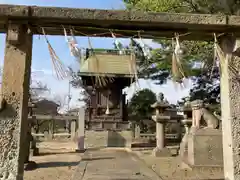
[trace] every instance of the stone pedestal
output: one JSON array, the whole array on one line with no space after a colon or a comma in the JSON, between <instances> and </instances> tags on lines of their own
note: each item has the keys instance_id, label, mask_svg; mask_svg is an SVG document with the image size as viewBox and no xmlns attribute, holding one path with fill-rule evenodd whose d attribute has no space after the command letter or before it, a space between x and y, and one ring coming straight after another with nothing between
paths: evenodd
<instances>
[{"instance_id":1,"label":"stone pedestal","mask_svg":"<svg viewBox=\"0 0 240 180\"><path fill-rule=\"evenodd\" d=\"M172 156L171 151L167 148L165 147L161 149L157 147L155 148L154 149L152 153L153 156L158 157L168 157Z\"/></svg>"},{"instance_id":2,"label":"stone pedestal","mask_svg":"<svg viewBox=\"0 0 240 180\"><path fill-rule=\"evenodd\" d=\"M169 149L165 147L165 127L164 123L158 122L156 124L156 148L153 150L152 155L156 157L169 156L171 156L172 155Z\"/></svg>"},{"instance_id":3,"label":"stone pedestal","mask_svg":"<svg viewBox=\"0 0 240 180\"><path fill-rule=\"evenodd\" d=\"M222 134L221 130L208 128L204 128L206 129L200 129L191 131L188 136L188 156L187 163L192 166L211 166L215 167L223 166L223 155L222 138Z\"/></svg>"}]
</instances>

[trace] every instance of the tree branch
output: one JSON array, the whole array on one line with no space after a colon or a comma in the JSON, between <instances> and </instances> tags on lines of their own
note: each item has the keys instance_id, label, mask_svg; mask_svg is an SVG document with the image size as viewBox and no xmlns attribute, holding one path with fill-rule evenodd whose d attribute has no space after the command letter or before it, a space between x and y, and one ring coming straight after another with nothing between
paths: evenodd
<instances>
[{"instance_id":1,"label":"tree branch","mask_svg":"<svg viewBox=\"0 0 240 180\"><path fill-rule=\"evenodd\" d=\"M187 4L188 2L189 7L195 11L193 12L199 13L203 13L198 7L196 4L194 4L193 0L184 0Z\"/></svg>"}]
</instances>

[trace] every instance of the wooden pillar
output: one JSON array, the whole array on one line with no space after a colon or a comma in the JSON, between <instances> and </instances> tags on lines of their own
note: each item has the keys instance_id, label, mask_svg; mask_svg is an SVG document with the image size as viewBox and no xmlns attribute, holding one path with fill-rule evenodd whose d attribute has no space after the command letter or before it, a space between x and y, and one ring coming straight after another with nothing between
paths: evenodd
<instances>
[{"instance_id":1,"label":"wooden pillar","mask_svg":"<svg viewBox=\"0 0 240 180\"><path fill-rule=\"evenodd\" d=\"M2 97L6 102L6 106L0 114L0 160L0 170L1 180L23 180L25 142L27 130L28 122L28 100L29 84L31 68L32 44L32 34L28 29L26 25L20 25L9 23L7 32L6 41L5 54L2 84Z\"/></svg>"},{"instance_id":2,"label":"wooden pillar","mask_svg":"<svg viewBox=\"0 0 240 180\"><path fill-rule=\"evenodd\" d=\"M232 35L225 35L220 38L220 42L221 48L224 53L225 59L224 57L224 62L221 68L221 101L222 123L222 130L224 165L224 173L225 179L230 180L240 180L240 156L239 152L240 142L240 99L240 85L239 76L232 71L231 67L234 66L237 70L239 74L239 62L240 58L238 57L232 57L232 54L236 40Z\"/></svg>"}]
</instances>

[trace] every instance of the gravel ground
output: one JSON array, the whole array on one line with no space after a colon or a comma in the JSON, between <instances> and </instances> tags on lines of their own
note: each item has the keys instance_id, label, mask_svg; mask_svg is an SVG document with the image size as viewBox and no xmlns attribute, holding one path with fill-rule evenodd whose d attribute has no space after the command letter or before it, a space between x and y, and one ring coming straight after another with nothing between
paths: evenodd
<instances>
[{"instance_id":1,"label":"gravel ground","mask_svg":"<svg viewBox=\"0 0 240 180\"><path fill-rule=\"evenodd\" d=\"M163 180L212 180L210 179L216 180L220 180L224 179L223 172L222 168L207 168L209 167L201 168L197 168L192 170L187 166L183 164L180 157L153 157L151 153L152 153L152 150L147 150L143 151L133 151L133 153L137 155L147 166L152 168Z\"/></svg>"},{"instance_id":2,"label":"gravel ground","mask_svg":"<svg viewBox=\"0 0 240 180\"><path fill-rule=\"evenodd\" d=\"M30 171L25 171L24 174L24 180L71 180L74 173L78 164L81 159L81 158L80 154L74 152L75 145L73 143L63 142L45 142L39 145L40 149L40 156L30 157L30 161L35 161L37 164L37 169Z\"/></svg>"},{"instance_id":3,"label":"gravel ground","mask_svg":"<svg viewBox=\"0 0 240 180\"><path fill-rule=\"evenodd\" d=\"M70 142L46 142L39 144L40 152L40 156L31 157L30 160L37 162L37 169L30 171L25 171L24 176L24 180L71 180L75 177L81 176L80 172L78 173L81 163L79 164L82 155L84 161L88 162L88 167L85 175L90 179L96 179L96 177L104 179L111 177L115 177L118 173L122 178L126 175L128 177L132 174L138 174L138 171L152 174L146 167L154 171L164 180L190 180L223 179L223 170L216 168L205 168L190 170L181 168L182 166L181 161L179 157L168 157L156 158L151 155L151 150L131 152L141 159L142 163L135 159L129 154L125 152L111 150L97 151L90 152L91 156L90 160L85 160L82 154L75 153L75 144ZM107 157L111 156L111 158L101 158L103 157ZM157 177L148 179L157 179ZM120 171L125 173L121 174L120 175ZM144 168L143 162L146 166ZM135 179L141 179L140 177Z\"/></svg>"},{"instance_id":4,"label":"gravel ground","mask_svg":"<svg viewBox=\"0 0 240 180\"><path fill-rule=\"evenodd\" d=\"M124 149L114 148L105 148L100 150L90 150L85 152L81 162L78 167L77 171L75 173L74 180L162 180L152 169L147 167L144 163L130 153Z\"/></svg>"}]
</instances>

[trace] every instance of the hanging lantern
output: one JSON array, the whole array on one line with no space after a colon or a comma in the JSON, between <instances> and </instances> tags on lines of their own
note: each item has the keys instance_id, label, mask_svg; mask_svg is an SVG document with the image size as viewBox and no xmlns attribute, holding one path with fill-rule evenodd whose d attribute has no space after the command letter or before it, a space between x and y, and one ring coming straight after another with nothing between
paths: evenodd
<instances>
[{"instance_id":1,"label":"hanging lantern","mask_svg":"<svg viewBox=\"0 0 240 180\"><path fill-rule=\"evenodd\" d=\"M108 104L107 103L107 108L105 112L106 115L109 115L110 113Z\"/></svg>"},{"instance_id":2,"label":"hanging lantern","mask_svg":"<svg viewBox=\"0 0 240 180\"><path fill-rule=\"evenodd\" d=\"M109 106L109 96L110 92L108 92L107 101L107 107L105 113L107 115L111 114L110 113Z\"/></svg>"},{"instance_id":3,"label":"hanging lantern","mask_svg":"<svg viewBox=\"0 0 240 180\"><path fill-rule=\"evenodd\" d=\"M95 95L96 94L96 90L97 89L93 88L92 93L92 95Z\"/></svg>"}]
</instances>

